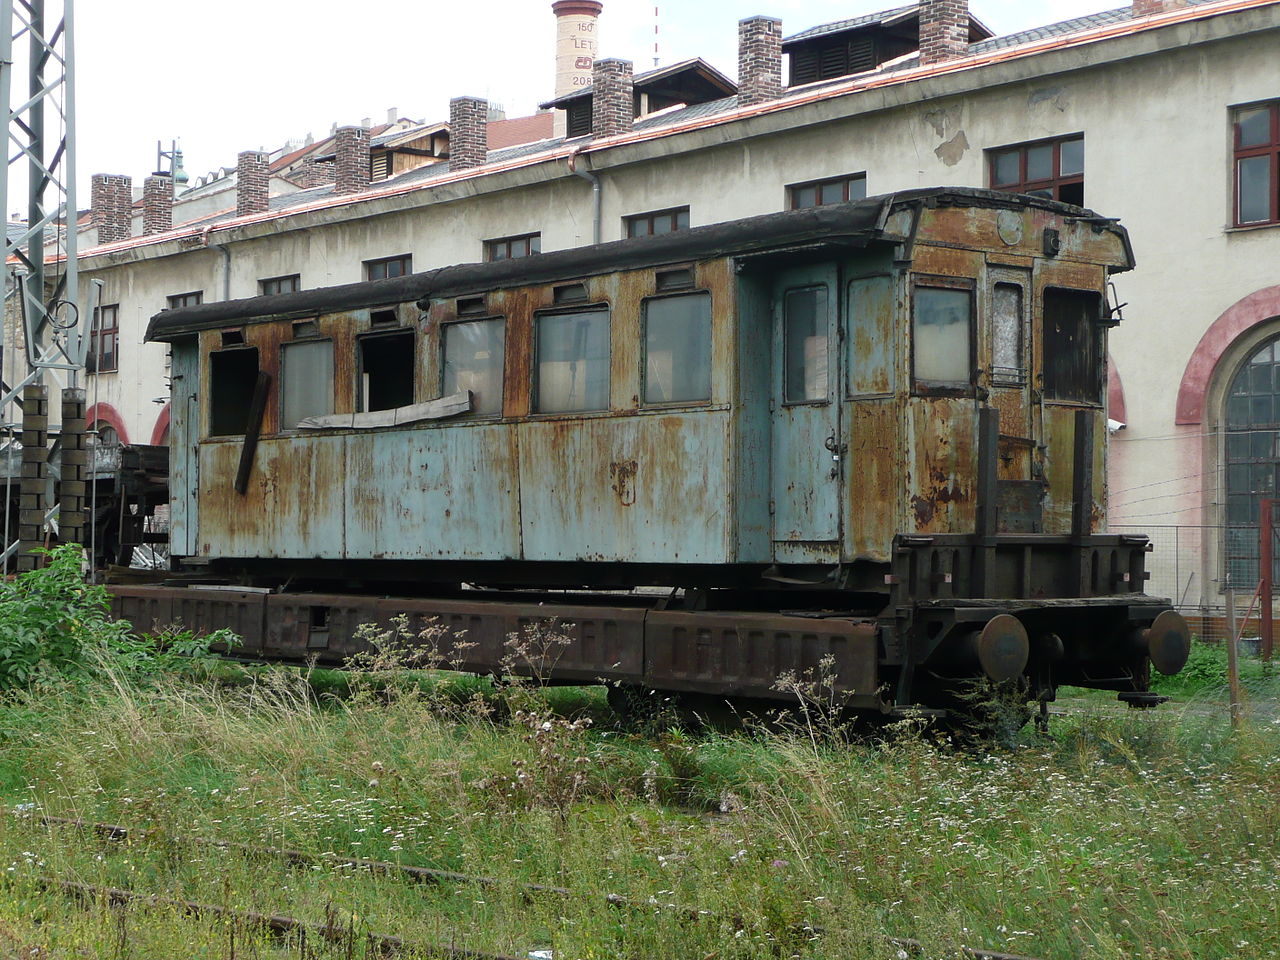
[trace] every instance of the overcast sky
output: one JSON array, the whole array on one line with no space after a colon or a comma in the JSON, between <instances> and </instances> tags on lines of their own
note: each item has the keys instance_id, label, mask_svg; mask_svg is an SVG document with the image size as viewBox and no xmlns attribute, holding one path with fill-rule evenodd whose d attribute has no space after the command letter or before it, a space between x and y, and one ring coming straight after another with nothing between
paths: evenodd
<instances>
[{"instance_id":1,"label":"overcast sky","mask_svg":"<svg viewBox=\"0 0 1280 960\"><path fill-rule=\"evenodd\" d=\"M222 0L198 4L161 0L81 0L76 6L78 84L78 179L84 192L91 173L129 173L137 185L155 166L156 140L178 140L193 178L220 166L234 166L237 151L275 148L292 138L326 135L332 125L385 120L389 107L415 119L445 119L450 96L478 95L504 106L511 117L528 114L553 93L554 23L549 0L475 0L459 3L438 0L320 3L309 0ZM701 56L732 77L736 72L736 23L744 17L762 13L782 17L784 36L824 23L893 6L885 0L658 0L661 63ZM651 0L606 0L599 26L600 55L634 60L637 72L653 66L655 8ZM1005 33L1122 5L1115 0L976 0L970 9L997 33Z\"/></svg>"}]
</instances>

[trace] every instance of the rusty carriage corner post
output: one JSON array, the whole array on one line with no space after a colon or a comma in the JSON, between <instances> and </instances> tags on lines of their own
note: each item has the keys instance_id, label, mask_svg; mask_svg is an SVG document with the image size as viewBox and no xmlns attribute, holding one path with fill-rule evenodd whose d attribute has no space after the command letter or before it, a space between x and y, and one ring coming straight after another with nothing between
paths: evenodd
<instances>
[{"instance_id":1,"label":"rusty carriage corner post","mask_svg":"<svg viewBox=\"0 0 1280 960\"><path fill-rule=\"evenodd\" d=\"M1275 507L1280 499L1264 498L1260 504L1260 613L1261 657L1266 662L1270 662L1273 654L1273 608L1274 523Z\"/></svg>"}]
</instances>

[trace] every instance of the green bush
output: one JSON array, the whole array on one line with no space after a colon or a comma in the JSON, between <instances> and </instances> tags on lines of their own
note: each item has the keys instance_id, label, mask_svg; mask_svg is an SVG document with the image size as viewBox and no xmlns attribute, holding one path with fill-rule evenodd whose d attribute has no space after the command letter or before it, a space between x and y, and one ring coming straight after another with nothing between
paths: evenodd
<instances>
[{"instance_id":1,"label":"green bush","mask_svg":"<svg viewBox=\"0 0 1280 960\"><path fill-rule=\"evenodd\" d=\"M188 632L173 630L155 637L133 635L127 622L111 619L109 594L103 586L86 582L81 572L82 556L79 546L67 544L46 552L46 566L0 583L0 690L22 687L57 678L84 679L109 669L135 675L153 674L171 668L179 658L209 658L211 643L234 644L238 640L224 630L199 639Z\"/></svg>"},{"instance_id":2,"label":"green bush","mask_svg":"<svg viewBox=\"0 0 1280 960\"><path fill-rule=\"evenodd\" d=\"M1194 637L1187 661L1180 673L1170 676L1166 676L1153 671L1151 681L1152 690L1161 693L1186 697L1225 689L1228 683L1227 669L1228 657L1225 643L1206 643ZM1269 666L1253 658L1240 655L1239 660L1240 675L1243 681L1261 680L1270 674Z\"/></svg>"}]
</instances>

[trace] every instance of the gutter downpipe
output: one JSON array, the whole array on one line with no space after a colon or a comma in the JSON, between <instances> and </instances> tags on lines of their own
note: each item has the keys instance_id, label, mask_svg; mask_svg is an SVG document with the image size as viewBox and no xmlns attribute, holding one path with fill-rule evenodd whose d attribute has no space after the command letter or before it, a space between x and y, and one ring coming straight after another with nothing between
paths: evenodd
<instances>
[{"instance_id":1,"label":"gutter downpipe","mask_svg":"<svg viewBox=\"0 0 1280 960\"><path fill-rule=\"evenodd\" d=\"M567 164L569 172L585 180L592 185L593 220L593 244L600 244L602 235L602 193L601 182L598 176L589 170L580 170L577 166L577 160L582 148L578 147L572 150L567 157Z\"/></svg>"},{"instance_id":2,"label":"gutter downpipe","mask_svg":"<svg viewBox=\"0 0 1280 960\"><path fill-rule=\"evenodd\" d=\"M209 224L202 231L202 242L205 247L218 251L223 259L221 300L225 301L230 300L231 268L231 255L225 244L211 243L210 238L213 225Z\"/></svg>"}]
</instances>

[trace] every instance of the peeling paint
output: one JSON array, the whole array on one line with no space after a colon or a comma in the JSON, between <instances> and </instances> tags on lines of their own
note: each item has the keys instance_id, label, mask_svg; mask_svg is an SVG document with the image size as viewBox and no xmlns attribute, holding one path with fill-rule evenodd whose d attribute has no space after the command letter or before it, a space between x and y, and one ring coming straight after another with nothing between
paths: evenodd
<instances>
[{"instance_id":1,"label":"peeling paint","mask_svg":"<svg viewBox=\"0 0 1280 960\"><path fill-rule=\"evenodd\" d=\"M952 138L938 146L935 150L935 154L947 166L954 166L958 164L970 147L964 130L960 130Z\"/></svg>"}]
</instances>

